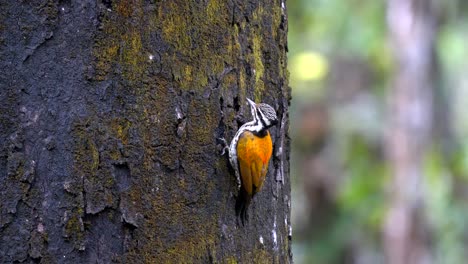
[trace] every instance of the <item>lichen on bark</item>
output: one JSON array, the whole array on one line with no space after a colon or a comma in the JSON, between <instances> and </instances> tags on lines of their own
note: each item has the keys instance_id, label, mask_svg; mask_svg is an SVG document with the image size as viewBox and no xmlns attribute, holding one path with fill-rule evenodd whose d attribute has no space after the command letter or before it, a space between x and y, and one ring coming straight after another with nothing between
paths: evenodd
<instances>
[{"instance_id":1,"label":"lichen on bark","mask_svg":"<svg viewBox=\"0 0 468 264\"><path fill-rule=\"evenodd\" d=\"M289 139L287 135L289 92L286 68L286 19L280 2L217 1L175 1L116 0L112 1L42 1L42 8L29 10L20 3L1 3L0 52L5 55L11 49L28 52L26 57L10 55L0 59L2 69L11 62L15 67L0 76L1 84L8 84L5 92L0 91L0 95L6 106L0 115L0 139L11 139L12 149L0 144L0 174L9 171L9 177L0 176L0 181L11 189L1 188L0 234L34 246L29 249L10 250L13 244L0 244L0 255L8 261L40 260L61 263L107 262L184 263L244 263L253 261L259 263L286 263L291 261L289 227ZM283 125L271 128L276 153L270 164L267 181L261 193L255 198L247 226L238 225L234 209L237 186L226 159L218 154L217 137L232 138L239 125L239 116L250 118L245 97L272 104L278 113ZM17 19L24 14L24 27L18 32L3 28ZM35 45L19 41L17 47L6 39L21 39L21 34L28 34ZM36 32L30 32L27 26L37 17L44 17ZM13 138L14 133L32 139L21 142ZM14 236L18 230L26 230L24 237ZM282 179L275 177L279 171L287 176ZM30 220L30 225L20 222L20 218Z\"/></svg>"}]
</instances>

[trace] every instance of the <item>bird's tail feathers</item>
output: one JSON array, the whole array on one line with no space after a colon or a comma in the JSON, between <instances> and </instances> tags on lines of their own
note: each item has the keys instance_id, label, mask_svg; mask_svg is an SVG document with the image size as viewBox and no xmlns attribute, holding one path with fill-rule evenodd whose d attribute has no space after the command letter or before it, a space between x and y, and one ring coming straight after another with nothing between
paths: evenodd
<instances>
[{"instance_id":1,"label":"bird's tail feathers","mask_svg":"<svg viewBox=\"0 0 468 264\"><path fill-rule=\"evenodd\" d=\"M236 211L236 216L240 218L243 226L244 225L245 225L246 220L247 222L248 216L247 211L252 198L251 194L250 196L241 186L241 189L236 201L235 209Z\"/></svg>"}]
</instances>

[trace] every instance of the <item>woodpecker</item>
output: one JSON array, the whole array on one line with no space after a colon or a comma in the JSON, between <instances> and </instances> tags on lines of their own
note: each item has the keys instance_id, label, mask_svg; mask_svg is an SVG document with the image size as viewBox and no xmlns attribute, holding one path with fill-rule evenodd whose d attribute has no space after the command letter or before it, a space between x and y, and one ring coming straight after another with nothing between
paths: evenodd
<instances>
[{"instance_id":1,"label":"woodpecker","mask_svg":"<svg viewBox=\"0 0 468 264\"><path fill-rule=\"evenodd\" d=\"M264 182L268 170L268 166L273 150L272 140L268 129L278 123L276 112L270 105L263 103L258 104L247 98L248 103L250 107L253 120L242 125L236 133L229 146L229 157L230 163L235 172L239 191L235 207L237 216L241 218L243 224L247 217L247 210L252 198L261 188Z\"/></svg>"}]
</instances>

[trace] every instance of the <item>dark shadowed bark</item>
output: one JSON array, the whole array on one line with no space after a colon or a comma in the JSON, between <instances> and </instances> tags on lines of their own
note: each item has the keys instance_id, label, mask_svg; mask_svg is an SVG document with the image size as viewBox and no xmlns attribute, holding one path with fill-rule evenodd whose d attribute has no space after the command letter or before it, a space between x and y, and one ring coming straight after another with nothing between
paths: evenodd
<instances>
[{"instance_id":1,"label":"dark shadowed bark","mask_svg":"<svg viewBox=\"0 0 468 264\"><path fill-rule=\"evenodd\" d=\"M396 70L390 95L389 115L390 117L387 138L387 150L392 171L392 187L389 194L390 207L387 217L384 230L384 237L385 247L388 263L393 264L418 263L431 263L427 222L423 222L424 214L423 187L424 158L432 138L433 105L434 47L434 43L437 27L434 1L416 0L388 0L388 22L391 42L396 65Z\"/></svg>"},{"instance_id":2,"label":"dark shadowed bark","mask_svg":"<svg viewBox=\"0 0 468 264\"><path fill-rule=\"evenodd\" d=\"M283 1L213 0L191 0L152 1L148 0L56 1L52 0L18 1L0 0L0 262L85 263L287 263L291 261L290 244L290 206L288 108L290 94L286 69L286 12ZM238 225L234 209L237 187L226 157L219 156L216 138L223 137L230 140L239 126L238 117L251 118L245 97L272 104L279 116L280 124L270 129L275 149L263 190L256 196L249 210L249 220L245 226Z\"/></svg>"}]
</instances>

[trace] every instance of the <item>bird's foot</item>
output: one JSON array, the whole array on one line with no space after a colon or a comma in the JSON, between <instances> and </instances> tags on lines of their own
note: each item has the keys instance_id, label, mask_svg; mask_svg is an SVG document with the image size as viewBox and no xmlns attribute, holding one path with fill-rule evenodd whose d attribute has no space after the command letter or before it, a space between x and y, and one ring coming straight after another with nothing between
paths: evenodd
<instances>
[{"instance_id":1,"label":"bird's foot","mask_svg":"<svg viewBox=\"0 0 468 264\"><path fill-rule=\"evenodd\" d=\"M223 138L217 138L220 142L221 143L217 145L222 147L222 149L220 151L220 155L223 156L227 153L229 152L229 148L227 143L225 139Z\"/></svg>"}]
</instances>

